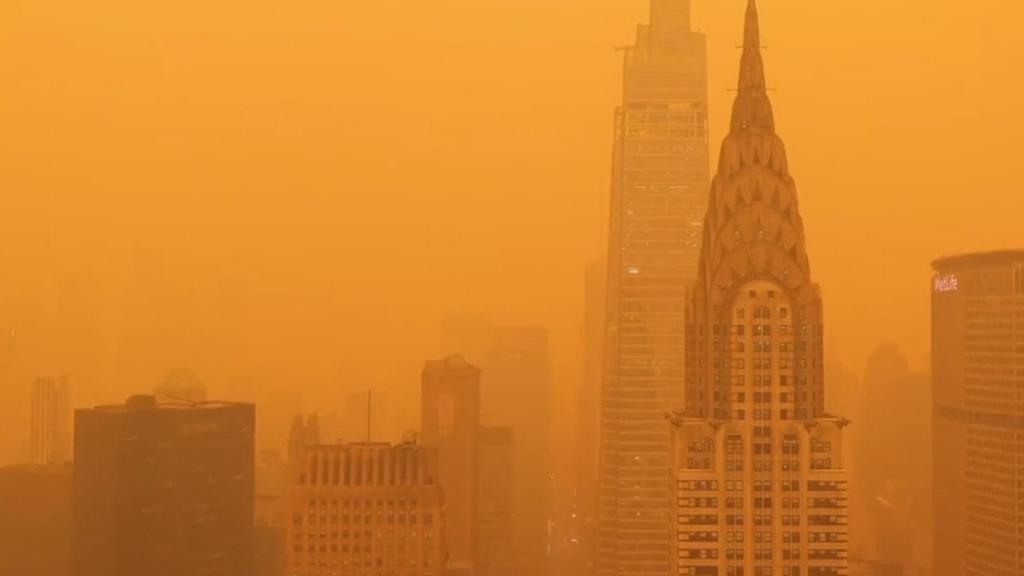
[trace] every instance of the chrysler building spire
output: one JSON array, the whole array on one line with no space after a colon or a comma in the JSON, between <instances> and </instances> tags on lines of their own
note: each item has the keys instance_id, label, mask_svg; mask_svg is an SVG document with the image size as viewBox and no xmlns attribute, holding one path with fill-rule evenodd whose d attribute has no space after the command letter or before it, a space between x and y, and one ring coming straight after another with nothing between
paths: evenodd
<instances>
[{"instance_id":1,"label":"chrysler building spire","mask_svg":"<svg viewBox=\"0 0 1024 576\"><path fill-rule=\"evenodd\" d=\"M717 174L712 181L697 280L690 291L686 311L686 411L673 417L677 514L675 575L839 575L847 573L847 490L841 438L847 422L824 411L823 311L820 290L812 280L795 183L789 172L785 146L775 130L771 104L766 93L756 0L748 0L745 37L731 127L722 144Z\"/></svg>"},{"instance_id":2,"label":"chrysler building spire","mask_svg":"<svg viewBox=\"0 0 1024 576\"><path fill-rule=\"evenodd\" d=\"M738 86L741 91L751 93L766 93L763 62L760 49L760 33L759 18L756 4L756 0L748 0L745 24L743 51L740 69L740 76Z\"/></svg>"},{"instance_id":3,"label":"chrysler building spire","mask_svg":"<svg viewBox=\"0 0 1024 576\"><path fill-rule=\"evenodd\" d=\"M734 103L731 127L733 131L751 127L757 127L770 132L774 132L774 120L771 104L767 96L764 66L761 52L759 19L756 0L749 0L746 13L743 50L737 87L737 97Z\"/></svg>"}]
</instances>

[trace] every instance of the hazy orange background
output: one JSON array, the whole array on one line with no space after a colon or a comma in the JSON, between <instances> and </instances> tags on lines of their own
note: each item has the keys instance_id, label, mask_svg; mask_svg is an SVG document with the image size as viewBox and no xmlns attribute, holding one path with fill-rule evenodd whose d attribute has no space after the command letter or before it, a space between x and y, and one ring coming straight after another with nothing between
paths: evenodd
<instances>
[{"instance_id":1,"label":"hazy orange background","mask_svg":"<svg viewBox=\"0 0 1024 576\"><path fill-rule=\"evenodd\" d=\"M270 429L281 430L289 412L368 384L410 394L402 412L413 425L420 363L438 351L439 319L448 311L477 311L501 322L542 324L552 328L555 384L565 403L578 383L584 265L602 252L611 152L611 118L620 90L621 57L612 47L632 42L634 24L646 20L648 0L225 1L7 0L0 7L0 328L15 335L0 346L0 419L0 463L16 457L25 436L29 380L33 375L69 371L77 404L118 401L127 393L147 390L172 366L192 366L217 395L276 402ZM1023 5L1005 0L863 0L859 2L764 0L760 3L768 72L778 123L798 182L814 272L824 291L831 350L857 371L878 341L896 341L920 369L928 363L928 262L945 253L1024 245L1024 190L1019 183L1024 118ZM709 36L713 152L724 132L735 74L744 0L694 0L694 23Z\"/></svg>"}]
</instances>

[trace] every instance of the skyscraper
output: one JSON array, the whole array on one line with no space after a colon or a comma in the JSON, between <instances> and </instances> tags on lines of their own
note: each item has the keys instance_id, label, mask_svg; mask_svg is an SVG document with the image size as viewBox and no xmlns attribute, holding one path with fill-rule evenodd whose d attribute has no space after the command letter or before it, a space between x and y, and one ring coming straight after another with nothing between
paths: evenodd
<instances>
[{"instance_id":1,"label":"skyscraper","mask_svg":"<svg viewBox=\"0 0 1024 576\"><path fill-rule=\"evenodd\" d=\"M670 432L663 415L682 408L684 399L684 310L687 286L695 279L708 187L706 37L690 29L690 0L652 0L649 25L639 27L635 44L625 50L622 104L616 112L607 277L607 303L604 372L600 413L599 495L596 558L597 575L661 576L669 572L671 560Z\"/></svg>"},{"instance_id":2,"label":"skyscraper","mask_svg":"<svg viewBox=\"0 0 1024 576\"><path fill-rule=\"evenodd\" d=\"M195 405L158 404L154 396L130 397L125 404L75 411L73 561L76 576L247 576L253 572L254 442L255 409L253 405L209 402Z\"/></svg>"},{"instance_id":3,"label":"skyscraper","mask_svg":"<svg viewBox=\"0 0 1024 576\"><path fill-rule=\"evenodd\" d=\"M515 469L514 464L514 434L510 427L482 427L479 436L479 453L480 471L478 517L479 537L479 559L478 576L513 576L517 574L514 562L515 540L514 521L515 517L514 508Z\"/></svg>"},{"instance_id":4,"label":"skyscraper","mask_svg":"<svg viewBox=\"0 0 1024 576\"><path fill-rule=\"evenodd\" d=\"M505 326L494 328L487 351L483 382L483 416L489 425L510 425L515 436L515 490L516 573L543 575L548 568L551 545L548 533L549 523L553 520L552 445L550 438L550 410L552 394L548 371L548 332L543 327Z\"/></svg>"},{"instance_id":5,"label":"skyscraper","mask_svg":"<svg viewBox=\"0 0 1024 576\"><path fill-rule=\"evenodd\" d=\"M1024 385L1024 251L1004 251L949 257L935 262L932 286L933 452L934 528L934 570L936 576L976 576L1015 575L1024 573L1024 518L1021 514L1021 479L1024 469L1020 456L1024 448L1024 404L1020 392Z\"/></svg>"},{"instance_id":6,"label":"skyscraper","mask_svg":"<svg viewBox=\"0 0 1024 576\"><path fill-rule=\"evenodd\" d=\"M58 378L37 378L32 386L30 432L30 459L32 464L40 465L64 463L70 461L71 443L69 390L66 376Z\"/></svg>"},{"instance_id":7,"label":"skyscraper","mask_svg":"<svg viewBox=\"0 0 1024 576\"><path fill-rule=\"evenodd\" d=\"M686 411L673 419L676 479L676 574L704 576L836 576L847 574L847 494L841 442L846 421L824 413L822 298L812 279L794 181L788 171L785 147L777 133L766 89L755 0L748 0L742 58L729 133L724 139L704 227L699 274L687 306L687 360Z\"/></svg>"},{"instance_id":8,"label":"skyscraper","mask_svg":"<svg viewBox=\"0 0 1024 576\"><path fill-rule=\"evenodd\" d=\"M439 482L436 453L412 443L397 445L374 443L308 446L303 450L288 489L287 572L290 576L365 575L445 576L444 495Z\"/></svg>"},{"instance_id":9,"label":"skyscraper","mask_svg":"<svg viewBox=\"0 0 1024 576\"><path fill-rule=\"evenodd\" d=\"M466 362L461 356L452 356L442 360L427 362L422 374L421 428L423 446L436 450L438 461L438 476L446 497L446 535L449 571L472 574L476 565L478 550L477 515L479 472L478 450L480 423L480 369Z\"/></svg>"}]
</instances>

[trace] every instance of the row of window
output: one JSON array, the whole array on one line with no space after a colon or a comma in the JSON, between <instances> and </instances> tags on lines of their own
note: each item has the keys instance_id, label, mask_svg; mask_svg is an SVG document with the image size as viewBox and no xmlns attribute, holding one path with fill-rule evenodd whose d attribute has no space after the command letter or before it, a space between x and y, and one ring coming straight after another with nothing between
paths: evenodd
<instances>
[{"instance_id":1,"label":"row of window","mask_svg":"<svg viewBox=\"0 0 1024 576\"><path fill-rule=\"evenodd\" d=\"M727 364L722 357L713 357L713 368L720 368L726 367L739 370L746 369L747 365L745 358L731 358ZM789 358L779 358L778 367L783 370L798 367L802 369L808 367L808 362L807 358L801 358L794 362ZM754 357L750 364L753 369L758 370L771 370L773 363L771 357ZM811 367L815 366L814 359L811 359Z\"/></svg>"},{"instance_id":2,"label":"row of window","mask_svg":"<svg viewBox=\"0 0 1024 576\"><path fill-rule=\"evenodd\" d=\"M752 411L752 418L756 421L768 421L772 420L772 410L765 408L759 408ZM779 419L784 420L788 420L794 418L795 414L793 410L785 409L781 409L779 412ZM732 414L732 418L735 420L746 420L746 415L747 411L744 409L735 409Z\"/></svg>"},{"instance_id":3,"label":"row of window","mask_svg":"<svg viewBox=\"0 0 1024 576\"><path fill-rule=\"evenodd\" d=\"M834 498L825 498L811 497L806 499L808 508L815 509L846 509L847 501L845 497ZM682 497L678 499L679 508L718 508L720 500L716 497ZM737 496L724 498L726 509L744 508L745 500L744 496ZM773 497L753 497L753 504L755 509L771 509L773 504ZM788 496L781 499L782 509L800 509L800 497Z\"/></svg>"},{"instance_id":4,"label":"row of window","mask_svg":"<svg viewBox=\"0 0 1024 576\"><path fill-rule=\"evenodd\" d=\"M771 386L773 377L769 374L753 374L753 386ZM741 386L746 384L746 377L743 375L732 375L729 381L733 385ZM791 375L780 375L779 385L784 387L793 385L795 382ZM807 380L806 375L802 374L798 378L800 386L806 386ZM716 388L721 386L721 374L714 374Z\"/></svg>"},{"instance_id":5,"label":"row of window","mask_svg":"<svg viewBox=\"0 0 1024 576\"><path fill-rule=\"evenodd\" d=\"M362 545L356 544L351 545L345 544L340 545L336 544L315 546L316 545L309 545L295 544L292 548L293 553L298 555L305 552L311 555L319 554L371 554L375 551L380 552L381 546ZM406 552L405 546L399 546L394 548L395 553L402 554ZM409 552L414 555L418 552L415 546L409 546ZM432 547L430 541L426 540L424 545L428 548Z\"/></svg>"},{"instance_id":6,"label":"row of window","mask_svg":"<svg viewBox=\"0 0 1024 576\"><path fill-rule=\"evenodd\" d=\"M847 571L831 567L812 567L804 574L800 566L783 566L781 573L777 572L773 573L773 568L769 566L757 566L751 571L745 571L744 566L727 566L724 575L720 574L718 566L680 566L678 574L682 576L780 576L828 576L844 576Z\"/></svg>"},{"instance_id":7,"label":"row of window","mask_svg":"<svg viewBox=\"0 0 1024 576\"><path fill-rule=\"evenodd\" d=\"M307 515L306 523L310 525L319 524L343 525L358 524L410 524L414 525L418 524L418 518L422 519L422 525L429 526L433 524L433 515L428 513L418 516L414 510L407 515L403 510L397 514L391 513L386 515L380 514L339 514L335 512L329 515L322 513L318 515L312 511ZM303 522L303 515L296 512L293 516L293 524L300 526Z\"/></svg>"}]
</instances>

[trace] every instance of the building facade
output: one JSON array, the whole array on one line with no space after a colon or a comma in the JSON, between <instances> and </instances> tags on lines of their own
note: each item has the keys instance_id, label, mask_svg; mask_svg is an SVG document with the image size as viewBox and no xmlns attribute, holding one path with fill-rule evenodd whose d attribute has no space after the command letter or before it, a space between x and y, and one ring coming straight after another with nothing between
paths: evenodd
<instances>
[{"instance_id":1,"label":"building facade","mask_svg":"<svg viewBox=\"0 0 1024 576\"><path fill-rule=\"evenodd\" d=\"M69 388L66 376L56 378L37 378L33 384L31 395L30 441L30 463L36 465L62 464L71 460L71 410L69 396Z\"/></svg>"},{"instance_id":2,"label":"building facade","mask_svg":"<svg viewBox=\"0 0 1024 576\"><path fill-rule=\"evenodd\" d=\"M847 575L847 481L842 456L842 433L847 422L824 412L822 301L818 286L812 281L794 181L789 173L784 145L778 135L766 89L755 0L749 0L738 86L729 133L724 140L705 222L699 274L687 306L687 360L686 411L673 418L676 483L675 574L694 576L843 576Z\"/></svg>"},{"instance_id":3,"label":"building facade","mask_svg":"<svg viewBox=\"0 0 1024 576\"><path fill-rule=\"evenodd\" d=\"M945 258L934 263L935 273L931 283L932 309L934 545L934 572L936 576L1010 576L1024 573L1024 494L1021 490L1024 466L1019 454L1024 450L1024 259L1024 251L1003 251Z\"/></svg>"},{"instance_id":4,"label":"building facade","mask_svg":"<svg viewBox=\"0 0 1024 576\"><path fill-rule=\"evenodd\" d=\"M672 554L670 500L671 436L663 416L684 406L684 312L687 286L696 278L703 216L706 209L709 177L707 119L706 37L690 29L690 0L652 0L650 24L639 28L635 45L625 49L622 105L616 112L608 255L603 377L600 411L599 474L595 568L598 575L661 576L669 572Z\"/></svg>"},{"instance_id":5,"label":"building facade","mask_svg":"<svg viewBox=\"0 0 1024 576\"><path fill-rule=\"evenodd\" d=\"M211 402L193 405L161 405L154 396L135 396L123 404L75 411L73 538L73 562L76 576L246 576L253 573L254 477L254 444L255 410L253 405Z\"/></svg>"},{"instance_id":6,"label":"building facade","mask_svg":"<svg viewBox=\"0 0 1024 576\"><path fill-rule=\"evenodd\" d=\"M580 333L583 356L582 385L579 390L577 421L577 452L574 464L574 485L576 489L573 510L573 533L575 548L572 552L570 575L592 576L594 572L595 539L597 523L600 411L601 388L603 379L603 364L607 273L603 260L590 262L585 270L583 313L583 320Z\"/></svg>"},{"instance_id":7,"label":"building facade","mask_svg":"<svg viewBox=\"0 0 1024 576\"><path fill-rule=\"evenodd\" d=\"M439 479L435 452L410 443L395 446L369 443L311 446L304 450L288 491L288 524L286 542L288 576L445 576L444 499Z\"/></svg>"},{"instance_id":8,"label":"building facade","mask_svg":"<svg viewBox=\"0 0 1024 576\"><path fill-rule=\"evenodd\" d=\"M0 575L65 576L72 574L70 562L71 550L72 466L68 463L40 466L0 467L0 553Z\"/></svg>"},{"instance_id":9,"label":"building facade","mask_svg":"<svg viewBox=\"0 0 1024 576\"><path fill-rule=\"evenodd\" d=\"M421 437L423 445L436 451L438 462L438 477L446 496L446 518L447 566L450 572L461 571L472 574L478 559L478 536L477 513L479 478L480 382L480 370L467 362L460 356L452 356L442 360L428 362L422 373L421 414Z\"/></svg>"},{"instance_id":10,"label":"building facade","mask_svg":"<svg viewBox=\"0 0 1024 576\"><path fill-rule=\"evenodd\" d=\"M486 426L481 428L479 435L479 464L480 468L478 513L479 551L478 576L514 576L518 573L515 569L515 465L514 436L511 427Z\"/></svg>"}]
</instances>

